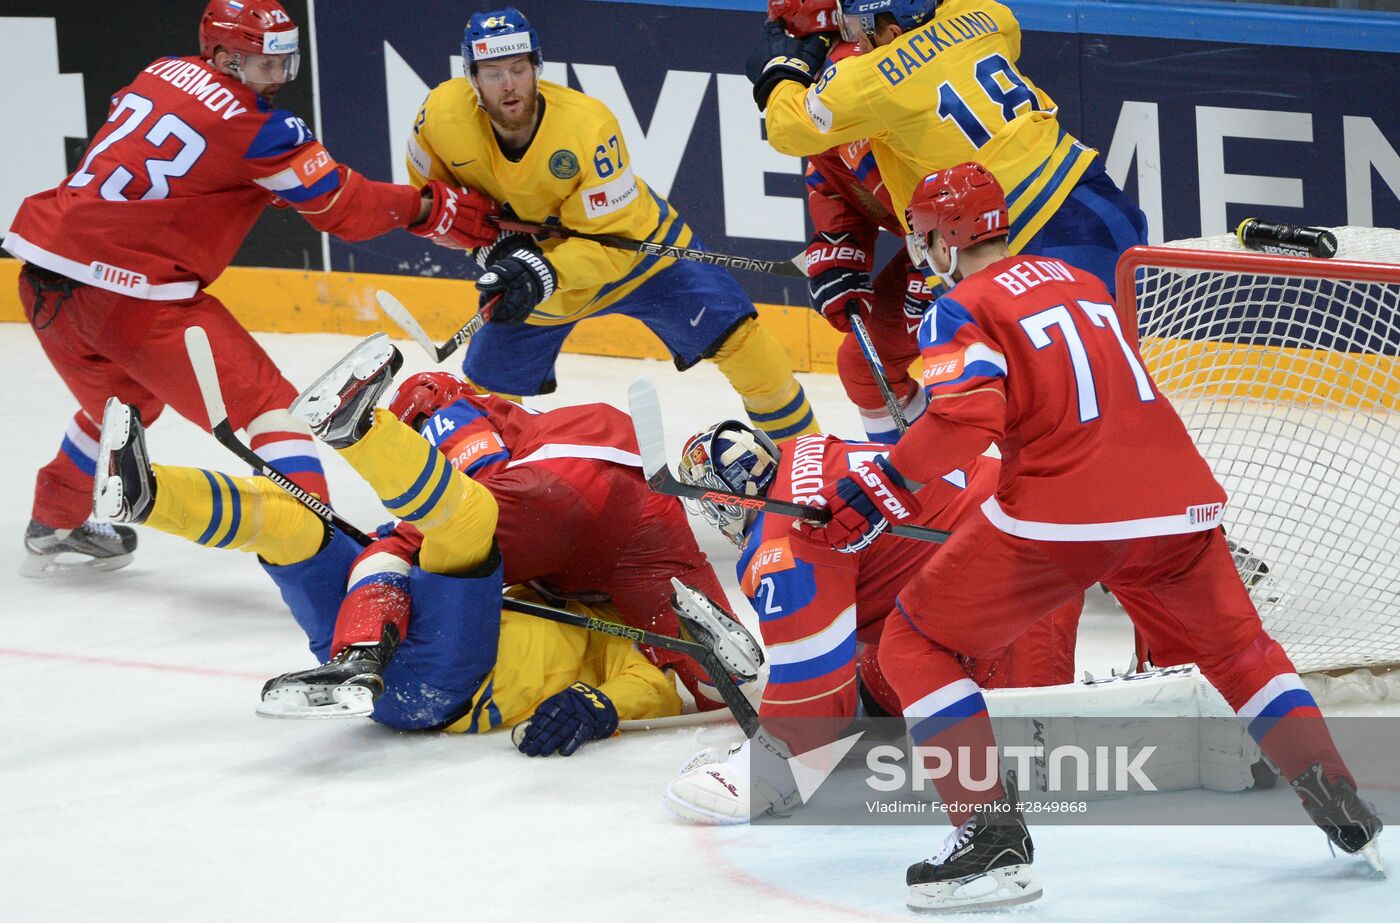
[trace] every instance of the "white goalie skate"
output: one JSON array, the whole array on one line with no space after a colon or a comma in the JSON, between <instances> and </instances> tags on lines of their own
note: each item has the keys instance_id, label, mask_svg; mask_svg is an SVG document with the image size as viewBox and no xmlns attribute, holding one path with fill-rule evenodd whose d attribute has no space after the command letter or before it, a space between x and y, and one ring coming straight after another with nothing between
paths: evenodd
<instances>
[{"instance_id":1,"label":"white goalie skate","mask_svg":"<svg viewBox=\"0 0 1400 923\"><path fill-rule=\"evenodd\" d=\"M678 818L691 823L710 825L729 825L745 823L765 813L783 814L801 804L799 792L790 774L783 772L754 772L754 740L747 740L724 751L719 748L709 748L691 757L666 789L664 799L667 808ZM786 762L786 756L761 734L756 739L772 759L760 759L761 769L769 767L775 768Z\"/></svg>"}]
</instances>

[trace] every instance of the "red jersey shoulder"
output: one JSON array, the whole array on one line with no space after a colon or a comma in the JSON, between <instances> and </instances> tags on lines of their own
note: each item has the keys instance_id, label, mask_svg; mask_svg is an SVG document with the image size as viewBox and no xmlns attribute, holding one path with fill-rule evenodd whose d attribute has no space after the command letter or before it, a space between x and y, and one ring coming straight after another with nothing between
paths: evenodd
<instances>
[{"instance_id":1,"label":"red jersey shoulder","mask_svg":"<svg viewBox=\"0 0 1400 923\"><path fill-rule=\"evenodd\" d=\"M162 58L144 69L131 86L113 99L116 107L142 106L142 99L148 100L162 116L146 139L158 143L152 135L180 131L178 122L188 129L180 138L203 146L205 156L196 158L214 169L199 170L200 163L192 163L188 182L205 187L251 181L288 202L301 203L335 189L339 184L336 165L304 120L287 110L276 108L233 78L218 72L208 62L195 58Z\"/></svg>"}]
</instances>

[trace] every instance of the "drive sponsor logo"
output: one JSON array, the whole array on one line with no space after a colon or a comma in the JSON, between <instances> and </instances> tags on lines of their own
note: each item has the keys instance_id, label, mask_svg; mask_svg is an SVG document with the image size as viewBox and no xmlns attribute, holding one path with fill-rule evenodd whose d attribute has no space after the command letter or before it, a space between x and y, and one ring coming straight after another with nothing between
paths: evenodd
<instances>
[{"instance_id":1,"label":"drive sponsor logo","mask_svg":"<svg viewBox=\"0 0 1400 923\"><path fill-rule=\"evenodd\" d=\"M581 193L586 217L595 218L618 211L630 205L639 197L639 186L629 165L617 177L602 185L584 189Z\"/></svg>"},{"instance_id":2,"label":"drive sponsor logo","mask_svg":"<svg viewBox=\"0 0 1400 923\"><path fill-rule=\"evenodd\" d=\"M789 539L785 536L767 540L761 545L751 562L741 590L747 595L752 596L755 589L766 575L793 569L796 565Z\"/></svg>"},{"instance_id":3,"label":"drive sponsor logo","mask_svg":"<svg viewBox=\"0 0 1400 923\"><path fill-rule=\"evenodd\" d=\"M922 379L922 383L927 386L953 380L959 377L963 372L965 357L964 352L960 351L958 353L946 356L942 356L932 359L925 358Z\"/></svg>"},{"instance_id":4,"label":"drive sponsor logo","mask_svg":"<svg viewBox=\"0 0 1400 923\"><path fill-rule=\"evenodd\" d=\"M454 448L451 457L451 463L456 470L470 472L471 466L478 461L488 456L505 451L504 445L499 435L492 430L469 435L464 441Z\"/></svg>"},{"instance_id":5,"label":"drive sponsor logo","mask_svg":"<svg viewBox=\"0 0 1400 923\"><path fill-rule=\"evenodd\" d=\"M148 280L143 274L99 262L93 262L90 266L92 274L92 279L102 287L132 291L143 289L148 285Z\"/></svg>"}]
</instances>

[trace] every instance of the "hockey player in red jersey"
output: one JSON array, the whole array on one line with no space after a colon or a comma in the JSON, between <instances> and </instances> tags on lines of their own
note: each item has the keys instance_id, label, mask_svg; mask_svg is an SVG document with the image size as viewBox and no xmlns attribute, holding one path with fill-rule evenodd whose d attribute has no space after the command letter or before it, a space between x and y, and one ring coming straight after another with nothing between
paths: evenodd
<instances>
[{"instance_id":1,"label":"hockey player in red jersey","mask_svg":"<svg viewBox=\"0 0 1400 923\"><path fill-rule=\"evenodd\" d=\"M610 600L627 625L674 636L680 628L670 602L672 577L703 593L723 609L732 611L721 583L697 543L678 499L649 491L643 477L631 418L616 408L599 402L536 413L495 395L479 393L466 380L442 371L412 375L398 387L389 409L495 497L500 512L495 534L505 563L507 584L530 584L548 596L586 601ZM674 669L701 711L724 707L704 671L688 656L647 647L644 652L658 667Z\"/></svg>"},{"instance_id":2,"label":"hockey player in red jersey","mask_svg":"<svg viewBox=\"0 0 1400 923\"><path fill-rule=\"evenodd\" d=\"M986 753L994 742L983 696L958 659L994 656L1052 610L1100 581L1116 594L1161 663L1195 662L1244 721L1264 752L1299 793L1308 814L1336 846L1380 863L1374 844L1382 823L1360 797L1313 700L1282 648L1266 633L1235 568L1221 528L1226 497L1175 412L1142 366L1134 322L1122 323L1102 282L1058 259L1008 254L1006 203L998 181L979 164L969 163L929 175L916 188L908 215L919 257L954 286L926 314L920 333L929 410L888 455L865 463L821 493L833 512L829 524L800 530L840 550L855 551L894 521L919 514L918 485L998 444L1004 461L997 489L902 591L880 642L880 665L899 696L915 745L940 748L946 757L964 746ZM1034 852L1011 785L973 791L952 771L936 783L956 828L941 854L908 869L908 904L915 910L949 910L1026 902L1041 895L1030 868Z\"/></svg>"},{"instance_id":3,"label":"hockey player in red jersey","mask_svg":"<svg viewBox=\"0 0 1400 923\"><path fill-rule=\"evenodd\" d=\"M908 371L918 357L917 324L934 296L930 286L903 246L874 277L876 241L882 229L902 239L904 234L868 142L861 140L839 145L808 159L805 177L809 215L815 231L805 253L811 303L836 330L845 335L837 354L838 373L847 396L857 408L868 440L889 444L898 442L899 430L883 400L872 369L851 332L847 311L859 309L882 365L884 375L902 409L906 422L917 419L925 405L923 390ZM789 33L800 36L833 31L837 0L769 0L769 18L783 23ZM827 57L833 62L859 52L855 43L843 42L835 46Z\"/></svg>"},{"instance_id":4,"label":"hockey player in red jersey","mask_svg":"<svg viewBox=\"0 0 1400 923\"><path fill-rule=\"evenodd\" d=\"M76 553L82 565L110 570L128 563L136 542L134 532L87 522L98 429L104 403L110 395L136 406L149 424L168 405L192 421L209 427L182 344L187 326L202 325L211 337L227 397L230 424L248 432L253 448L308 490L326 496L324 475L308 431L284 413L296 390L221 303L203 291L226 267L266 205L295 208L317 229L358 241L402 227L445 246L470 249L496 236L483 222L489 203L478 194L435 181L418 188L370 181L334 160L302 120L272 104L279 88L296 76L300 60L299 29L276 0L211 0L201 17L199 56L160 58L113 96L111 112L73 173L55 188L27 197L3 240L3 249L26 262L19 281L20 300L44 350L80 405L55 458L39 472L23 572L34 577L61 572Z\"/></svg>"},{"instance_id":5,"label":"hockey player in red jersey","mask_svg":"<svg viewBox=\"0 0 1400 923\"><path fill-rule=\"evenodd\" d=\"M899 537L875 535L853 554L844 554L791 530L789 518L701 500L698 512L741 549L737 567L740 586L757 614L771 669L758 712L766 733L796 755L834 741L857 714L858 695L871 715L898 714L899 703L876 664L876 648L899 589L938 553L939 545ZM804 435L778 449L764 434L736 421L726 421L690 438L682 449L679 473L685 483L740 495L810 503L855 467L890 451L889 445L846 441L824 434ZM752 774L747 743L728 754L713 752L693 759L667 789L667 805L681 818L704 823L738 823L767 810L791 808L796 793ZM1083 597L1074 597L997 656L964 660L967 669L986 687L1041 686L1073 682L1075 636ZM998 460L981 455L929 482L917 495L922 508L916 524L955 531L993 491L1000 470Z\"/></svg>"}]
</instances>

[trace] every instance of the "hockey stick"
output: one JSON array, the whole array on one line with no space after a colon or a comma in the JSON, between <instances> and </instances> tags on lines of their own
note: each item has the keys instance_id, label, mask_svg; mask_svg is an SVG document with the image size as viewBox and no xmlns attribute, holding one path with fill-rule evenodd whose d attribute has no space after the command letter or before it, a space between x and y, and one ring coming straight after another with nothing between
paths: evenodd
<instances>
[{"instance_id":1,"label":"hockey stick","mask_svg":"<svg viewBox=\"0 0 1400 923\"><path fill-rule=\"evenodd\" d=\"M286 491L329 525L363 545L371 543L369 538L318 498L305 490L269 464L239 439L228 419L211 347L205 330L197 325L185 330L186 349L204 402L212 433L218 441L256 471Z\"/></svg>"},{"instance_id":2,"label":"hockey stick","mask_svg":"<svg viewBox=\"0 0 1400 923\"><path fill-rule=\"evenodd\" d=\"M443 345L435 345L417 320L395 296L383 289L376 292L377 302L386 315L398 325L405 333L422 347L434 361L441 363L483 328L491 312L503 295L498 295L484 306Z\"/></svg>"},{"instance_id":3,"label":"hockey stick","mask_svg":"<svg viewBox=\"0 0 1400 923\"><path fill-rule=\"evenodd\" d=\"M762 497L750 497L686 484L678 480L668 468L659 398L650 380L636 380L629 386L628 401L642 461L644 474L651 489L662 494L775 513L819 524L829 521L831 517L829 509ZM950 532L916 525L892 525L889 531L893 535L940 544L952 536Z\"/></svg>"},{"instance_id":4,"label":"hockey stick","mask_svg":"<svg viewBox=\"0 0 1400 923\"><path fill-rule=\"evenodd\" d=\"M696 248L682 247L618 236L583 232L560 226L536 223L493 215L487 219L504 231L524 233L538 237L569 238L587 240L604 246L662 257L710 264L728 268L807 279L805 268L790 260L767 260L719 253Z\"/></svg>"},{"instance_id":5,"label":"hockey stick","mask_svg":"<svg viewBox=\"0 0 1400 923\"><path fill-rule=\"evenodd\" d=\"M859 313L859 308L854 306L846 311L852 332L873 375L875 382L890 415L898 431L902 435L907 431L909 425L904 416L903 410L886 377L883 365L867 328Z\"/></svg>"}]
</instances>

